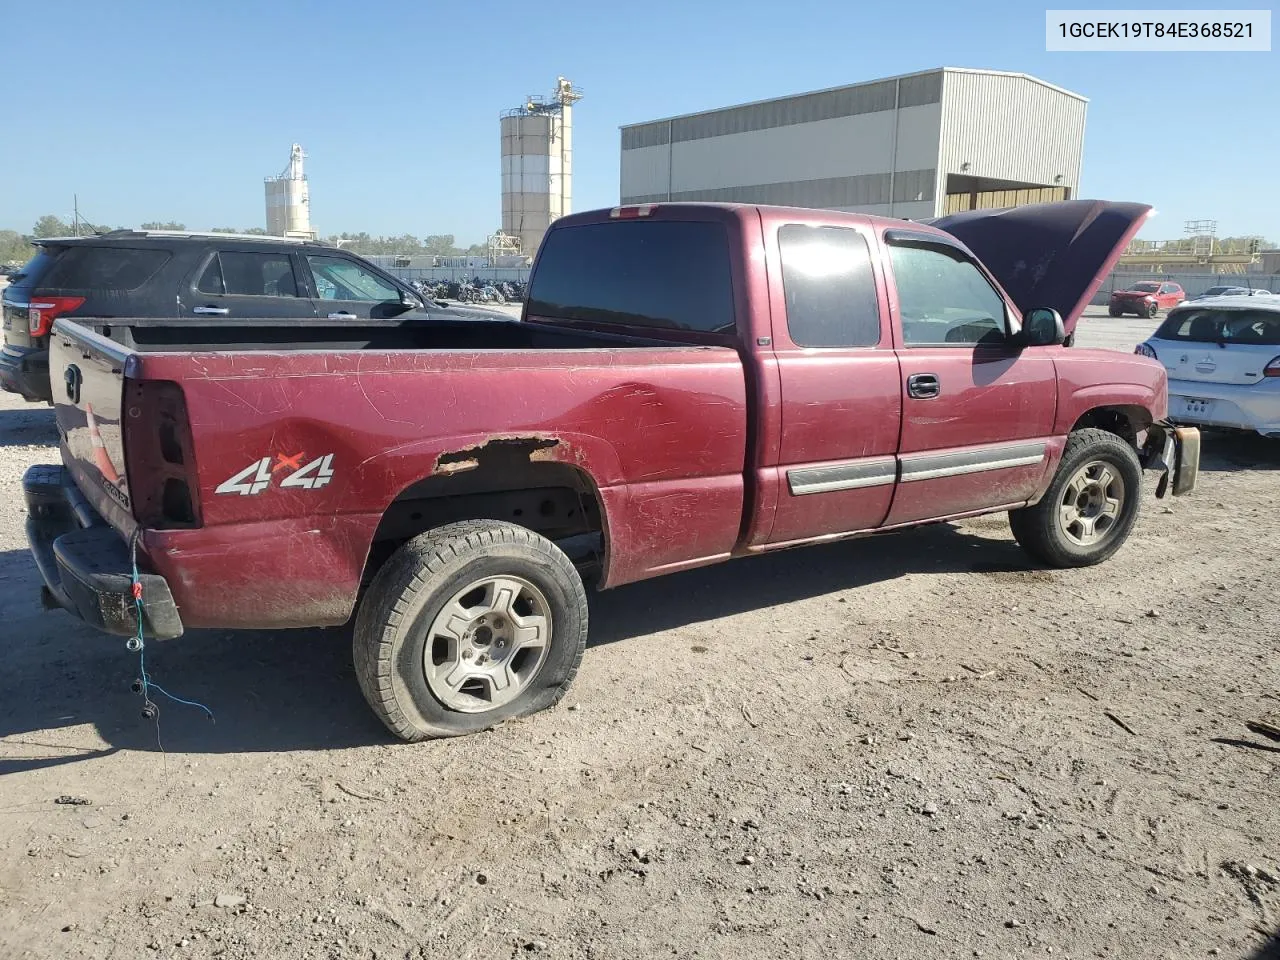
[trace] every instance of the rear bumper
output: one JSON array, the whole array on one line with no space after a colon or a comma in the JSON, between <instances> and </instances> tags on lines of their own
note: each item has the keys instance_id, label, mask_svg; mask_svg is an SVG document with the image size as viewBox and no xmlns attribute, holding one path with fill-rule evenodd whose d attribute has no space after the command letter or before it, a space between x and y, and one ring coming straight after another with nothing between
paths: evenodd
<instances>
[{"instance_id":1,"label":"rear bumper","mask_svg":"<svg viewBox=\"0 0 1280 960\"><path fill-rule=\"evenodd\" d=\"M1197 486L1201 445L1199 429L1189 426L1176 426L1166 420L1155 424L1148 430L1147 439L1140 459L1145 469L1157 471L1162 474L1156 489L1156 497L1163 498L1169 491L1176 497L1192 492Z\"/></svg>"},{"instance_id":2,"label":"rear bumper","mask_svg":"<svg viewBox=\"0 0 1280 960\"><path fill-rule=\"evenodd\" d=\"M47 350L6 344L0 350L0 387L6 391L20 394L29 401L51 401L52 397L49 379L49 355Z\"/></svg>"},{"instance_id":3,"label":"rear bumper","mask_svg":"<svg viewBox=\"0 0 1280 960\"><path fill-rule=\"evenodd\" d=\"M132 569L129 545L91 508L62 466L39 465L29 468L22 481L28 513L26 531L34 559L44 581L45 606L64 608L90 625L111 634L130 636L137 635L137 608L132 593ZM167 581L162 576L140 570L144 636L155 639L170 639L183 634L183 625Z\"/></svg>"},{"instance_id":4,"label":"rear bumper","mask_svg":"<svg viewBox=\"0 0 1280 960\"><path fill-rule=\"evenodd\" d=\"M1169 416L1175 422L1253 430L1264 435L1273 437L1280 434L1280 378L1268 378L1260 382L1249 384L1219 384L1173 379L1169 380Z\"/></svg>"}]
</instances>

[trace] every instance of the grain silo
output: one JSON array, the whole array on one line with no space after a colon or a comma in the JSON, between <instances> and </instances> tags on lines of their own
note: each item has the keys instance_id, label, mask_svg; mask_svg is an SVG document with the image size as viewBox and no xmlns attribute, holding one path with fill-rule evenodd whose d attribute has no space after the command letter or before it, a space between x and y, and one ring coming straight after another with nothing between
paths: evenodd
<instances>
[{"instance_id":1,"label":"grain silo","mask_svg":"<svg viewBox=\"0 0 1280 960\"><path fill-rule=\"evenodd\" d=\"M529 97L523 106L509 111L501 117L502 185L502 232L518 238L521 253L529 258L535 254L544 234L552 222L572 211L572 107L582 96L567 79L559 77L555 94L551 98Z\"/></svg>"},{"instance_id":2,"label":"grain silo","mask_svg":"<svg viewBox=\"0 0 1280 960\"><path fill-rule=\"evenodd\" d=\"M316 235L310 225L308 181L302 169L305 155L301 146L295 143L291 148L290 161L280 175L265 179L266 227L270 235L309 239L314 239Z\"/></svg>"}]
</instances>

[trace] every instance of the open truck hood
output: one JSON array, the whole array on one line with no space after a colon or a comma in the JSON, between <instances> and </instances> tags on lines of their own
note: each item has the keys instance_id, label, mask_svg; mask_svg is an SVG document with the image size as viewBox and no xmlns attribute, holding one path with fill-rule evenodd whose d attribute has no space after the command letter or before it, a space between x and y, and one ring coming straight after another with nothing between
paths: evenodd
<instances>
[{"instance_id":1,"label":"open truck hood","mask_svg":"<svg viewBox=\"0 0 1280 960\"><path fill-rule=\"evenodd\" d=\"M1022 313L1039 306L1058 310L1070 335L1088 303L1151 211L1150 205L1093 200L1073 200L996 210L973 210L924 221L957 237L986 265Z\"/></svg>"}]
</instances>

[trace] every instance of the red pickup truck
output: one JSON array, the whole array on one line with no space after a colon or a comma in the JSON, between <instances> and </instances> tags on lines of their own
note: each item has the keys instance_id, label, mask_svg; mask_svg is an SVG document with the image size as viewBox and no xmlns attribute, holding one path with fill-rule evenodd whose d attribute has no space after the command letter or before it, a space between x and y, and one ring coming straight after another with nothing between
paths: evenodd
<instances>
[{"instance_id":1,"label":"red pickup truck","mask_svg":"<svg viewBox=\"0 0 1280 960\"><path fill-rule=\"evenodd\" d=\"M819 210L678 203L624 207L564 217L548 233L537 257L522 320L482 324L431 319L408 325L222 320L197 328L151 320L57 321L50 358L64 467L34 467L25 479L29 540L45 582L45 601L112 633L169 639L192 627L279 628L354 623L355 671L371 707L395 734L409 740L465 733L554 705L576 672L588 633L585 582L606 588L745 555L996 511L1008 511L1014 535L1036 562L1060 567L1098 563L1122 546L1138 514L1142 467L1161 471L1159 495L1190 491L1198 468L1199 434L1166 422L1166 374L1159 362L1126 353L1066 348L1078 315L1150 208L1141 205L1081 201L948 217L934 225Z\"/></svg>"}]
</instances>

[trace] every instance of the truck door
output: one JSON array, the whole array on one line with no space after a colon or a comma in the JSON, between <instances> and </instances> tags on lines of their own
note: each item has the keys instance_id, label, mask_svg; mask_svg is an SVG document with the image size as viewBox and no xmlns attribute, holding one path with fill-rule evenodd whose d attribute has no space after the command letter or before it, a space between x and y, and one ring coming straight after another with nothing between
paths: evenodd
<instances>
[{"instance_id":1,"label":"truck door","mask_svg":"<svg viewBox=\"0 0 1280 960\"><path fill-rule=\"evenodd\" d=\"M947 516L1025 501L1035 493L1044 475L1056 410L1056 372L1049 347L1017 348L1008 340L1007 304L969 252L936 235L890 230L884 233L892 276L889 293L899 327L902 416L899 484L887 521L890 525Z\"/></svg>"},{"instance_id":2,"label":"truck door","mask_svg":"<svg viewBox=\"0 0 1280 960\"><path fill-rule=\"evenodd\" d=\"M772 329L781 396L781 430L777 507L768 542L775 544L874 528L885 522L896 482L896 454L902 405L898 361L894 351L882 276L871 228L784 223L771 230L766 222L766 247L770 275L783 280L771 284Z\"/></svg>"}]
</instances>

